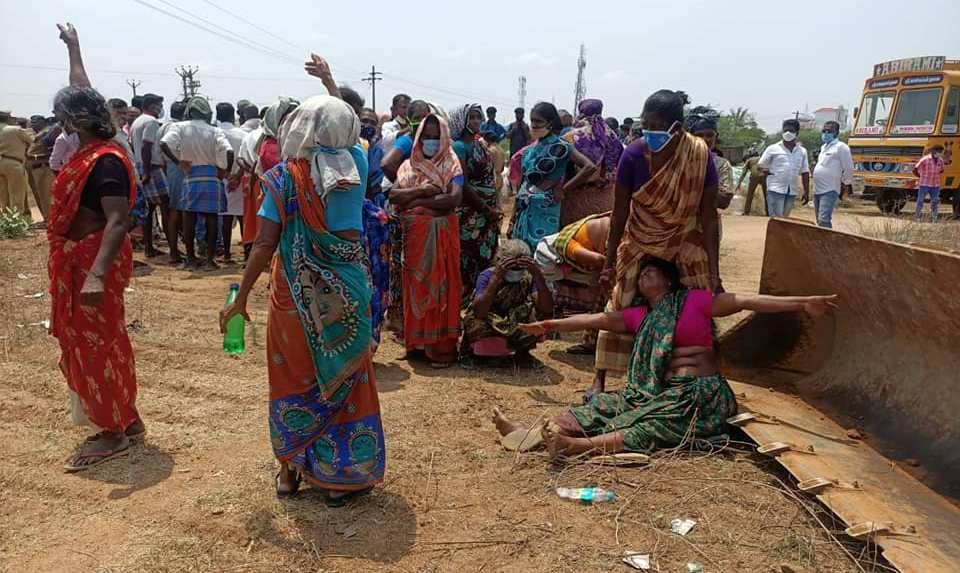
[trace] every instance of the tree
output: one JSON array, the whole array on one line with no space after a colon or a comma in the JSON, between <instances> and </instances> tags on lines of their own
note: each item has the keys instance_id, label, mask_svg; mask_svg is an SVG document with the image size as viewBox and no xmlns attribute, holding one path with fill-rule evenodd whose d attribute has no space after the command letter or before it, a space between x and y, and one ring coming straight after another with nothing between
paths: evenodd
<instances>
[{"instance_id":1,"label":"tree","mask_svg":"<svg viewBox=\"0 0 960 573\"><path fill-rule=\"evenodd\" d=\"M718 129L723 147L741 147L745 149L757 146L763 143L766 136L765 132L758 126L754 116L747 108L738 107L720 115L718 119Z\"/></svg>"}]
</instances>

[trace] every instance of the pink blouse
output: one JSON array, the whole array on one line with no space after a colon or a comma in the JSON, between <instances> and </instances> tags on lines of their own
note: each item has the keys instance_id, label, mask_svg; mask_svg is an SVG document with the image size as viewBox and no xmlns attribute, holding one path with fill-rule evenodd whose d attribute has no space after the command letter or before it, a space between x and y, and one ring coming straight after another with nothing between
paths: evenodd
<instances>
[{"instance_id":1,"label":"pink blouse","mask_svg":"<svg viewBox=\"0 0 960 573\"><path fill-rule=\"evenodd\" d=\"M703 346L712 346L712 293L706 290L695 289L689 291L675 328L674 347ZM647 307L643 306L625 308L622 312L623 319L628 330L637 333L648 311Z\"/></svg>"}]
</instances>

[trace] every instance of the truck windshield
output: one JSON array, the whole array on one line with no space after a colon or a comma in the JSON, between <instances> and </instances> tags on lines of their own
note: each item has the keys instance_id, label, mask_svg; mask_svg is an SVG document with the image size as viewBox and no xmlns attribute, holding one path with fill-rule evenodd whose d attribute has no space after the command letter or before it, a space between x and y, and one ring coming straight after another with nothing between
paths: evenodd
<instances>
[{"instance_id":1,"label":"truck windshield","mask_svg":"<svg viewBox=\"0 0 960 573\"><path fill-rule=\"evenodd\" d=\"M860 111L855 133L868 135L875 134L882 134L886 125L891 111L895 92L883 92L867 94L864 98L862 108Z\"/></svg>"},{"instance_id":2,"label":"truck windshield","mask_svg":"<svg viewBox=\"0 0 960 573\"><path fill-rule=\"evenodd\" d=\"M901 92L897 109L894 119L891 134L933 134L938 112L942 88L930 88L932 89L908 90Z\"/></svg>"}]
</instances>

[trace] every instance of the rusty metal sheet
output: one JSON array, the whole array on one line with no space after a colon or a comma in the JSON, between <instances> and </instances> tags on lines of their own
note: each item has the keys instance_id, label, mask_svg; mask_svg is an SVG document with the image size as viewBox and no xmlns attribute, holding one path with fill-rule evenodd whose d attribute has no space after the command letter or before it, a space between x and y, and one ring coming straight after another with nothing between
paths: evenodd
<instances>
[{"instance_id":1,"label":"rusty metal sheet","mask_svg":"<svg viewBox=\"0 0 960 573\"><path fill-rule=\"evenodd\" d=\"M742 412L754 412L762 419L740 426L759 445L785 441L801 451L788 450L777 455L776 459L799 481L821 477L847 486L856 482L857 487L826 487L815 496L848 525L886 523L898 535L874 534L873 539L883 550L884 557L904 573L954 573L960 570L960 509L909 475L864 442L847 437L845 429L799 398L767 388L731 381Z\"/></svg>"}]
</instances>

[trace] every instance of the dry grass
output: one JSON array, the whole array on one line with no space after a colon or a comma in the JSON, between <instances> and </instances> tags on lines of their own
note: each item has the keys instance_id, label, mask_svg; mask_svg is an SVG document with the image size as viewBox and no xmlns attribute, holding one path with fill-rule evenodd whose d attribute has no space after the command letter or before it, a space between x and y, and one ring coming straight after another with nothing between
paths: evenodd
<instances>
[{"instance_id":1,"label":"dry grass","mask_svg":"<svg viewBox=\"0 0 960 573\"><path fill-rule=\"evenodd\" d=\"M308 490L295 500L277 500L273 493L273 461L264 420L266 397L264 342L266 291L264 278L250 302L256 328L244 356L229 359L220 352L215 315L233 275L189 275L159 266L150 276L135 279L127 299L127 322L139 321L131 335L137 352L138 402L150 430L146 445L134 447L130 457L75 475L62 475L58 466L83 436L65 417L64 383L57 369L58 345L39 327L21 326L47 318L49 298L23 298L46 290L45 239L38 235L5 243L0 258L0 344L0 438L5 444L0 461L0 571L98 571L114 573L190 571L332 571L583 572L619 570L626 549L652 553L656 571L679 571L690 561L700 561L709 572L769 571L786 562L800 571L883 572L872 546L836 540L841 528L817 502L795 491L779 466L736 442L709 452L680 448L655 455L646 468L612 468L574 462L554 468L540 452L520 456L500 450L489 415L496 404L523 421L559 414L579 399L592 374L592 360L563 354L570 341L549 341L536 351L547 367L541 371L451 369L439 372L400 361L401 347L387 339L377 354L377 379L387 440L387 481L372 494L343 509L327 509L316 494ZM734 239L724 250L724 265L741 271L727 288L754 291L762 243L754 235L750 242ZM556 497L557 485L610 487L618 494L614 503L585 507ZM670 533L671 518L696 518L698 525L686 538ZM728 237L747 236L731 221Z\"/></svg>"},{"instance_id":2,"label":"dry grass","mask_svg":"<svg viewBox=\"0 0 960 573\"><path fill-rule=\"evenodd\" d=\"M953 252L960 252L960 224L946 221L930 222L918 222L908 219L887 217L856 221L856 232L862 235L898 243L924 247Z\"/></svg>"}]
</instances>

